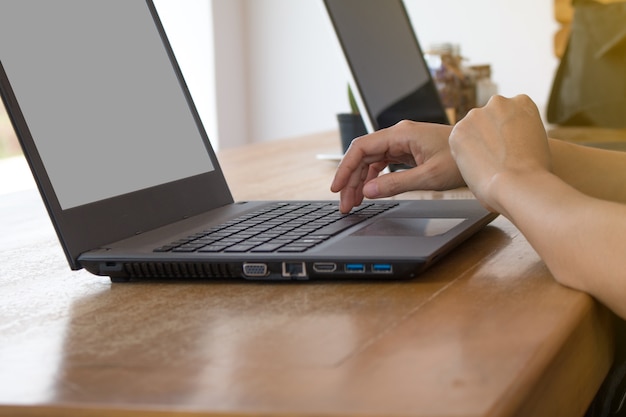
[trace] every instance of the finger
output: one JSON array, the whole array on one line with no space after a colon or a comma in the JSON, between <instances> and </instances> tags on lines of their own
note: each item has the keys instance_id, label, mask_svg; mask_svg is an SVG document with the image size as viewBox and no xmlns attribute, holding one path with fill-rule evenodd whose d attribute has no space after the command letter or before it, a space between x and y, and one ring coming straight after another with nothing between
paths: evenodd
<instances>
[{"instance_id":1,"label":"finger","mask_svg":"<svg viewBox=\"0 0 626 417\"><path fill-rule=\"evenodd\" d=\"M356 194L356 189L352 188L345 188L340 191L340 196L339 209L341 213L347 213L354 207L359 205L362 201L363 197Z\"/></svg>"},{"instance_id":2,"label":"finger","mask_svg":"<svg viewBox=\"0 0 626 417\"><path fill-rule=\"evenodd\" d=\"M405 125L401 123L390 128L382 129L375 132L355 139L342 159L338 167L331 185L331 191L337 192L344 188L353 178L354 173L360 178L362 170L366 170L369 165L374 163L385 162L385 165L392 162L396 163L407 162L403 161L390 160L390 151L392 146L396 147L394 154L406 157L407 152L410 158L410 153L408 149L404 149L404 141L398 138L407 135L400 135L396 132Z\"/></svg>"},{"instance_id":3,"label":"finger","mask_svg":"<svg viewBox=\"0 0 626 417\"><path fill-rule=\"evenodd\" d=\"M342 213L348 213L353 208L359 206L363 202L364 198L363 191L362 187L358 188L346 188L340 191L340 199L339 208Z\"/></svg>"},{"instance_id":4,"label":"finger","mask_svg":"<svg viewBox=\"0 0 626 417\"><path fill-rule=\"evenodd\" d=\"M368 171L369 162L372 158L371 151L353 145L348 150L342 159L338 167L331 185L331 192L338 192L344 188L349 184L354 184L355 180L362 176L362 171Z\"/></svg>"},{"instance_id":5,"label":"finger","mask_svg":"<svg viewBox=\"0 0 626 417\"><path fill-rule=\"evenodd\" d=\"M385 168L386 164L384 163L375 163L364 169L356 171L353 173L348 183L340 192L340 211L345 213L349 211L353 208L361 204L364 198L363 187L365 183L379 175L380 172Z\"/></svg>"}]
</instances>

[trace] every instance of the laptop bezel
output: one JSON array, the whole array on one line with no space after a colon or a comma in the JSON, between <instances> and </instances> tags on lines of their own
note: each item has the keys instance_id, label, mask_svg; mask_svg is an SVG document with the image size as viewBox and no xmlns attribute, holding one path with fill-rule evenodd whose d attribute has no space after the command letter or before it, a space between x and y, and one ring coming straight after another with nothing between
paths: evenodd
<instances>
[{"instance_id":1,"label":"laptop bezel","mask_svg":"<svg viewBox=\"0 0 626 417\"><path fill-rule=\"evenodd\" d=\"M233 199L197 110L177 62L154 4L151 0L145 0L170 62L177 77L190 110L214 167L213 171L68 209L62 209L35 143L13 91L0 56L0 94L38 188L71 268L75 270L83 268L77 260L80 254L89 250L219 207L233 203ZM115 169L113 162L111 169Z\"/></svg>"}]
</instances>

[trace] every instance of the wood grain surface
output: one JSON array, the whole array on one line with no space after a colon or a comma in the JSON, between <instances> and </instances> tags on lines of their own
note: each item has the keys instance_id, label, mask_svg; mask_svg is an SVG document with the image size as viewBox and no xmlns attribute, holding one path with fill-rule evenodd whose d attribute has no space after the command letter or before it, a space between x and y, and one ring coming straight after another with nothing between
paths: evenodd
<instances>
[{"instance_id":1,"label":"wood grain surface","mask_svg":"<svg viewBox=\"0 0 626 417\"><path fill-rule=\"evenodd\" d=\"M364 281L273 283L245 282L141 282L113 285L108 279L69 269L34 187L0 194L0 415L35 416L218 416L581 416L611 363L611 315L587 295L558 285L519 231L502 216L416 280L400 282ZM221 151L221 162L236 199L266 199L337 198L328 191L335 166L333 162L316 160L316 154L340 151L336 132ZM465 189L448 192L412 193L401 198L466 198L472 195Z\"/></svg>"}]
</instances>

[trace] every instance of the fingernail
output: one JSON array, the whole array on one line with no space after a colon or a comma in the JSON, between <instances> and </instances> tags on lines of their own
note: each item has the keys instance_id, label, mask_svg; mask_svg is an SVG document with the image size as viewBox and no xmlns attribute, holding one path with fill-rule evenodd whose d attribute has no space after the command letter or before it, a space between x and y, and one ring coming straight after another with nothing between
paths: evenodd
<instances>
[{"instance_id":1,"label":"fingernail","mask_svg":"<svg viewBox=\"0 0 626 417\"><path fill-rule=\"evenodd\" d=\"M379 194L379 190L377 182L373 181L371 181L364 185L363 190L363 194L368 198L377 198Z\"/></svg>"}]
</instances>

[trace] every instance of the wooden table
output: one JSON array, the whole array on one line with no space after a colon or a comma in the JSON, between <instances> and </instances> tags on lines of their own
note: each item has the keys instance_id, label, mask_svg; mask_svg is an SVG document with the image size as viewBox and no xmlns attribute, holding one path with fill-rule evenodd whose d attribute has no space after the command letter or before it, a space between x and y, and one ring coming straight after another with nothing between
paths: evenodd
<instances>
[{"instance_id":1,"label":"wooden table","mask_svg":"<svg viewBox=\"0 0 626 417\"><path fill-rule=\"evenodd\" d=\"M0 195L0 415L33 416L158 416L217 415L244 416L581 416L611 363L611 315L589 296L557 284L523 236L502 217L416 280L401 282L308 282L286 283L231 282L164 282L113 284L106 278L69 270L38 196L33 187ZM237 199L278 198L336 198L328 189L336 164L316 159L316 153L338 152L339 139L333 132L292 140L280 141L220 152L221 162ZM410 194L417 198L457 198L470 196L467 190Z\"/></svg>"}]
</instances>

